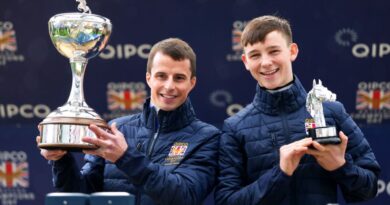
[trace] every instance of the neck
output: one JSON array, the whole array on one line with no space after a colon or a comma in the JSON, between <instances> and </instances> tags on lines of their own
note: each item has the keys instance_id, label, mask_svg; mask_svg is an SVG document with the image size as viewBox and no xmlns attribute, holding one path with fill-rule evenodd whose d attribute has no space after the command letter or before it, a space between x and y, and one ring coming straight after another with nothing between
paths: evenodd
<instances>
[{"instance_id":1,"label":"neck","mask_svg":"<svg viewBox=\"0 0 390 205\"><path fill-rule=\"evenodd\" d=\"M293 77L293 79L291 81L284 85L273 89L268 89L264 87L263 88L260 84L260 87L268 92L273 93L279 92L289 89L291 87L295 80L295 77Z\"/></svg>"},{"instance_id":2,"label":"neck","mask_svg":"<svg viewBox=\"0 0 390 205\"><path fill-rule=\"evenodd\" d=\"M160 108L155 105L151 100L150 102L150 107L155 109L156 111L156 113L158 113L160 109Z\"/></svg>"}]
</instances>

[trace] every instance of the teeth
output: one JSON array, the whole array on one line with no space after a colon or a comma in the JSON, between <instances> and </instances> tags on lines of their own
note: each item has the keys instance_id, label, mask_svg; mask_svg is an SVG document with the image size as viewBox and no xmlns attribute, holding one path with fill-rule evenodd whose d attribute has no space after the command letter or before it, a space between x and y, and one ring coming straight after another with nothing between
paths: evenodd
<instances>
[{"instance_id":1,"label":"teeth","mask_svg":"<svg viewBox=\"0 0 390 205\"><path fill-rule=\"evenodd\" d=\"M169 95L165 95L163 94L160 96L171 99L175 98L175 96Z\"/></svg>"},{"instance_id":2,"label":"teeth","mask_svg":"<svg viewBox=\"0 0 390 205\"><path fill-rule=\"evenodd\" d=\"M264 72L260 72L265 75L270 75L275 73L279 70L278 69L275 69L273 70L268 71Z\"/></svg>"}]
</instances>

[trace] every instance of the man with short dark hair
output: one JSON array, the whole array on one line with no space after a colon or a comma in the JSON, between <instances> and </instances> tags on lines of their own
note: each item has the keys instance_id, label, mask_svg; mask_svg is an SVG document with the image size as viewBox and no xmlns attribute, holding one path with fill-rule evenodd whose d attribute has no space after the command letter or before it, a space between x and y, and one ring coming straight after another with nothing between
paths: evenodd
<instances>
[{"instance_id":1,"label":"man with short dark hair","mask_svg":"<svg viewBox=\"0 0 390 205\"><path fill-rule=\"evenodd\" d=\"M146 76L146 80L151 92L151 97L146 101L142 113L127 116L113 120L111 124L111 133L91 124L90 129L98 136L97 138L83 137L83 141L89 143L97 145L99 148L95 150L84 150L86 163L79 173L75 160L71 154L61 150L41 150L41 155L53 163L54 186L60 191L72 192L126 191L136 196L136 204L149 205L184 205L200 205L214 186L216 176L218 144L220 133L218 129L196 118L195 113L188 96L196 83L196 55L186 42L176 38L171 38L159 42L152 47L148 60Z\"/></svg>"}]
</instances>

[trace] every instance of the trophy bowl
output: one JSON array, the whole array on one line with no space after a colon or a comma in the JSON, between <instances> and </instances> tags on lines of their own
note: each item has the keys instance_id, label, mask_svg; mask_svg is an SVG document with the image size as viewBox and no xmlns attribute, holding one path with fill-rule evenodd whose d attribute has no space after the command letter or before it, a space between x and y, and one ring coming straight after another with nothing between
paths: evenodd
<instances>
[{"instance_id":1,"label":"trophy bowl","mask_svg":"<svg viewBox=\"0 0 390 205\"><path fill-rule=\"evenodd\" d=\"M96 149L96 146L82 141L83 136L97 137L93 132L89 130L89 125L94 124L105 129L109 129L107 123L91 108L85 103L83 88L83 80L86 67L88 60L96 56L103 50L107 43L112 31L112 25L109 19L95 14L85 13L63 13L53 16L48 23L50 37L56 49L64 56L70 59L70 63L72 72L72 85L70 94L66 103L52 112L39 124L41 140L37 143L39 148L48 149L63 149L73 151L79 151L83 149Z\"/></svg>"}]
</instances>

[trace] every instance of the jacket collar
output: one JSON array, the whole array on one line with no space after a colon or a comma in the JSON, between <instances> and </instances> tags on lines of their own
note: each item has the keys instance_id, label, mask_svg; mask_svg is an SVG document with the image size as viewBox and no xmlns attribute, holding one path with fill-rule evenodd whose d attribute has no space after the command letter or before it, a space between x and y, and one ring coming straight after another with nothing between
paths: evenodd
<instances>
[{"instance_id":1,"label":"jacket collar","mask_svg":"<svg viewBox=\"0 0 390 205\"><path fill-rule=\"evenodd\" d=\"M254 106L259 110L267 114L274 115L280 114L281 112L285 112L289 113L297 110L303 106L305 106L307 93L298 78L294 75L294 81L288 89L278 92L271 93L262 88L257 84L256 90L256 94L253 101Z\"/></svg>"},{"instance_id":2,"label":"jacket collar","mask_svg":"<svg viewBox=\"0 0 390 205\"><path fill-rule=\"evenodd\" d=\"M175 110L171 111L167 111L161 110L157 113L155 109L150 106L150 98L148 98L144 104L142 115L142 122L146 127L155 131L164 132L168 132L177 130L182 128L186 126L192 122L195 118L195 112L189 99L189 98L180 106Z\"/></svg>"}]
</instances>

